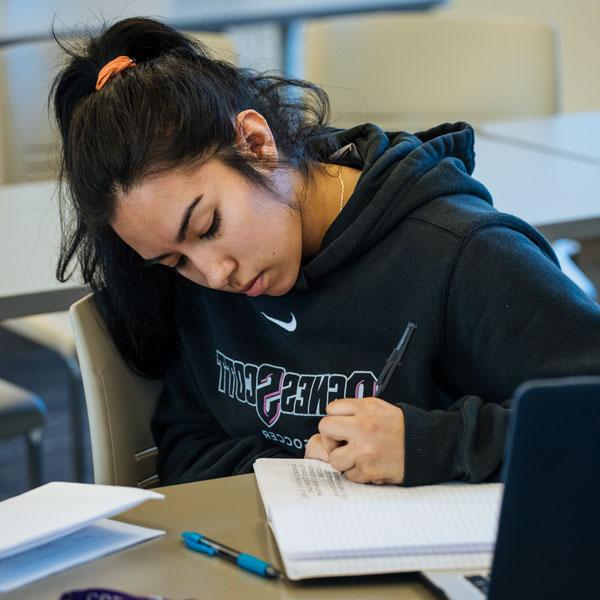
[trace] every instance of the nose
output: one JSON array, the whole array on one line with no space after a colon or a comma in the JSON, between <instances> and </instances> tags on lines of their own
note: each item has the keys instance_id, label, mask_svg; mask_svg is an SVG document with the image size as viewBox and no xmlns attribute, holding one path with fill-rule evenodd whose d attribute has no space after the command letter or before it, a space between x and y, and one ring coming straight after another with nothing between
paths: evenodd
<instances>
[{"instance_id":1,"label":"nose","mask_svg":"<svg viewBox=\"0 0 600 600\"><path fill-rule=\"evenodd\" d=\"M208 287L215 289L225 289L232 285L233 285L231 274L235 271L236 265L234 260L228 257L227 257L210 264L204 265L204 272Z\"/></svg>"}]
</instances>

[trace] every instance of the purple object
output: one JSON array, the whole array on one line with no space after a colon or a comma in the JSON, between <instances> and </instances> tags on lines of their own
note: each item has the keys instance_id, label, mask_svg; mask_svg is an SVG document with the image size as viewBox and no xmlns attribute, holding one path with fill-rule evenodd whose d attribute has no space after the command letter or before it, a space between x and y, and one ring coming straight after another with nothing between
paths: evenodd
<instances>
[{"instance_id":1,"label":"purple object","mask_svg":"<svg viewBox=\"0 0 600 600\"><path fill-rule=\"evenodd\" d=\"M60 600L168 600L161 596L154 596L150 597L144 596L136 596L123 592L115 590L96 588L89 588L89 589L66 591L60 598Z\"/></svg>"}]
</instances>

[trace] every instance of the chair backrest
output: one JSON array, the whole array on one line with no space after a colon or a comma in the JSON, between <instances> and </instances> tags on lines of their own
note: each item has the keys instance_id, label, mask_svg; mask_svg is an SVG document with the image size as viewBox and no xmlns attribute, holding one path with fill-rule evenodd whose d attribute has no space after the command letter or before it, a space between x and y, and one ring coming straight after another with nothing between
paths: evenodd
<instances>
[{"instance_id":1,"label":"chair backrest","mask_svg":"<svg viewBox=\"0 0 600 600\"><path fill-rule=\"evenodd\" d=\"M56 128L52 126L46 107L49 91L53 79L68 58L56 43L52 40L26 43L0 49L0 183L12 183L56 178L59 148ZM226 35L212 32L187 32L192 36L206 43L215 56L232 62L236 60L233 43Z\"/></svg>"},{"instance_id":2,"label":"chair backrest","mask_svg":"<svg viewBox=\"0 0 600 600\"><path fill-rule=\"evenodd\" d=\"M392 129L415 129L449 121L467 120L474 123L490 120L552 114L558 110L557 33L546 23L520 19L461 17L426 14L380 14L316 20L308 23L305 30L304 77L322 85L331 97L333 123L344 127L362 122L374 122Z\"/></svg>"},{"instance_id":3,"label":"chair backrest","mask_svg":"<svg viewBox=\"0 0 600 600\"><path fill-rule=\"evenodd\" d=\"M104 323L94 305L92 293L71 306L70 312L88 412L95 483L148 487L158 483L156 472L156 451L150 428L150 423L158 396L163 386L162 380L150 380L135 374L126 364L110 338Z\"/></svg>"},{"instance_id":4,"label":"chair backrest","mask_svg":"<svg viewBox=\"0 0 600 600\"><path fill-rule=\"evenodd\" d=\"M204 43L208 48L213 56L219 59L225 60L234 64L238 64L238 58L236 54L235 47L232 38L226 34L214 32L194 31L187 31L186 34Z\"/></svg>"},{"instance_id":5,"label":"chair backrest","mask_svg":"<svg viewBox=\"0 0 600 600\"><path fill-rule=\"evenodd\" d=\"M49 179L56 173L57 157L57 137L50 123L46 105L52 80L60 67L63 53L54 41L38 41L5 48L0 51L0 112L2 135L0 139L0 156L2 163L3 183L13 183Z\"/></svg>"}]
</instances>

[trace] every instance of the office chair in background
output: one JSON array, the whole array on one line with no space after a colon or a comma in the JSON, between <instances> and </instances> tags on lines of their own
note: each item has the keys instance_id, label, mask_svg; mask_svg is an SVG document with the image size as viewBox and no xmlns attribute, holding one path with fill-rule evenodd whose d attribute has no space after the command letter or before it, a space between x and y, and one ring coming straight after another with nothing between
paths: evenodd
<instances>
[{"instance_id":1,"label":"office chair in background","mask_svg":"<svg viewBox=\"0 0 600 600\"><path fill-rule=\"evenodd\" d=\"M20 436L25 436L27 446L28 458L29 486L33 488L41 485L43 479L42 452L43 430L47 413L46 407L41 398L19 387L0 379L0 440Z\"/></svg>"},{"instance_id":2,"label":"office chair in background","mask_svg":"<svg viewBox=\"0 0 600 600\"><path fill-rule=\"evenodd\" d=\"M387 129L414 131L449 121L468 121L476 124L484 121L552 114L559 110L558 34L546 23L521 19L462 17L431 14L379 13L374 15L319 19L308 22L305 28L304 77L322 85L330 95L334 124L345 127L364 122L378 123Z\"/></svg>"}]
</instances>

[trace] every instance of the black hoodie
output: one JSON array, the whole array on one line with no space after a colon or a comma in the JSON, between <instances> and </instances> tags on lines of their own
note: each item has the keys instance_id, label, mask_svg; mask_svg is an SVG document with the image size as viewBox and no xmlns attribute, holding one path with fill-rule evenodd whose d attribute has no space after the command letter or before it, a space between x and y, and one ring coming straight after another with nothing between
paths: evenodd
<instances>
[{"instance_id":1,"label":"black hoodie","mask_svg":"<svg viewBox=\"0 0 600 600\"><path fill-rule=\"evenodd\" d=\"M179 332L179 354L167 377L152 426L159 451L159 473L163 485L250 472L255 458L301 456L329 401L343 397L374 396L374 381L409 320L418 325L402 364L397 368L383 396L403 409L405 417L405 485L428 484L454 479L476 482L496 476L502 459L511 395L517 386L528 379L564 375L600 373L600 307L585 296L560 270L549 243L532 227L512 216L496 211L486 188L470 176L474 167L473 130L462 122L416 134L386 133L371 124L336 133L341 149L330 160L362 170L352 197L326 233L319 253L304 263L294 289L280 297L237 295L195 287Z\"/></svg>"}]
</instances>

